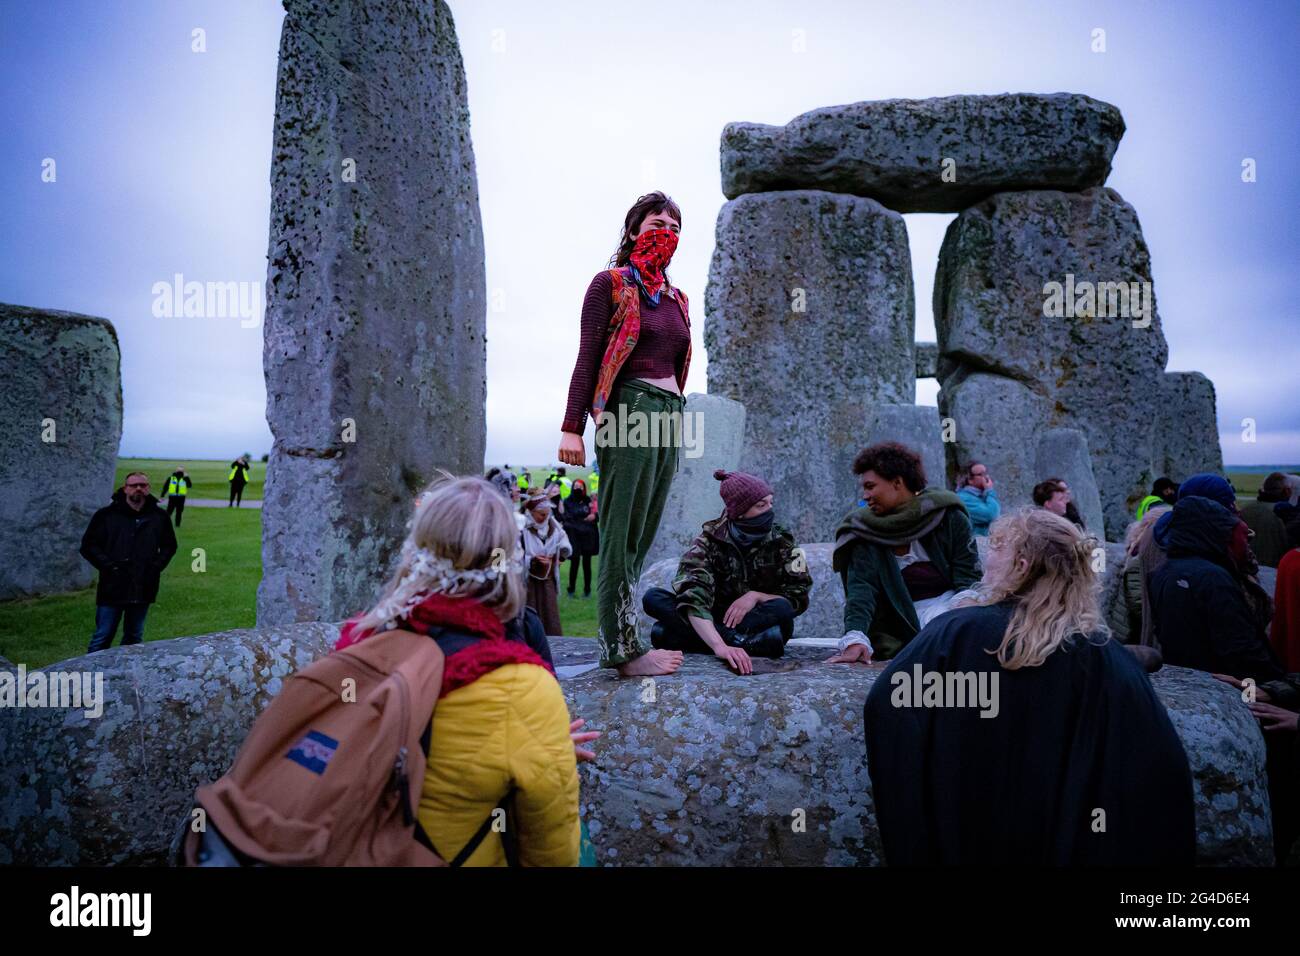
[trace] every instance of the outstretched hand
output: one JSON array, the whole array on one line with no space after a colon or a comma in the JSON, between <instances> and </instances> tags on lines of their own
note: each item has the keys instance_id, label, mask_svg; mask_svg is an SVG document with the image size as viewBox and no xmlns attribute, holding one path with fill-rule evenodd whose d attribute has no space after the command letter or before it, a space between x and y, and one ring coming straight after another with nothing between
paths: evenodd
<instances>
[{"instance_id":1,"label":"outstretched hand","mask_svg":"<svg viewBox=\"0 0 1300 956\"><path fill-rule=\"evenodd\" d=\"M596 756L594 751L585 748L580 745L593 741L601 736L601 732L596 731L578 732L585 724L585 719L579 718L571 722L569 729L569 735L575 746L575 754L578 761L594 762Z\"/></svg>"},{"instance_id":2,"label":"outstretched hand","mask_svg":"<svg viewBox=\"0 0 1300 956\"><path fill-rule=\"evenodd\" d=\"M827 659L825 663L861 663L868 664L872 662L872 653L866 644L856 643L850 645L835 655Z\"/></svg>"}]
</instances>

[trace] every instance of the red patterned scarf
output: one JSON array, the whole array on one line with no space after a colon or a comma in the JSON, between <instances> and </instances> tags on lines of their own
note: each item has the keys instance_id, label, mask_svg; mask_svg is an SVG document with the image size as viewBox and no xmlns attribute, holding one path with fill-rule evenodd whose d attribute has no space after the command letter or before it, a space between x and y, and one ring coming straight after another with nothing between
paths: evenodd
<instances>
[{"instance_id":1,"label":"red patterned scarf","mask_svg":"<svg viewBox=\"0 0 1300 956\"><path fill-rule=\"evenodd\" d=\"M672 258L678 243L678 235L669 229L651 229L637 237L634 248L629 257L630 261L639 272L642 284L648 296L657 304L659 293L666 281L663 270L667 267Z\"/></svg>"},{"instance_id":2,"label":"red patterned scarf","mask_svg":"<svg viewBox=\"0 0 1300 956\"><path fill-rule=\"evenodd\" d=\"M473 599L434 593L427 597L398 622L399 626L424 635L437 628L479 635L482 639L448 656L445 661L440 698L507 663L527 663L539 665L554 673L544 660L523 642L506 638L504 625L491 610ZM348 620L343 626L334 650L341 650L373 635L373 629L357 629L358 616Z\"/></svg>"}]
</instances>

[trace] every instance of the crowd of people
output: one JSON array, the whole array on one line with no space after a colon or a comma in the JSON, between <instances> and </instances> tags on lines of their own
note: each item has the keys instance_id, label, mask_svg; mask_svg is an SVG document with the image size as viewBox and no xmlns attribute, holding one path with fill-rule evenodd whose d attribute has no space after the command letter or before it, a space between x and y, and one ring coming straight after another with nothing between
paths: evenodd
<instances>
[{"instance_id":1,"label":"crowd of people","mask_svg":"<svg viewBox=\"0 0 1300 956\"><path fill-rule=\"evenodd\" d=\"M1294 486L1270 475L1248 520L1223 476L1197 474L1177 485L1163 478L1139 505L1127 541L1125 612L1129 626L1113 635L1100 604L1094 537L1083 528L1065 481L1048 477L1034 491L1035 506L1004 515L985 463L967 463L957 493L932 484L916 451L892 442L864 447L851 464L863 494L835 529L832 565L844 594L843 634L825 667L883 668L865 688L861 734L887 863L1192 864L1195 852L1193 786L1186 753L1147 675L1167 663L1204 671L1238 688L1266 739L1277 856L1284 859L1300 812L1296 721L1300 703L1300 543ZM785 506L761 475L717 470L720 508L682 555L670 587L646 590L639 606L655 623L647 635L638 628L637 584L679 461L680 446L602 440L597 427L597 466L585 488L559 468L542 480L496 467L485 478L445 476L419 497L396 574L371 607L343 626L338 652L394 629L429 635L445 653L439 702L422 740L423 782L412 838L463 864L576 865L585 858L576 762L594 759L582 719L570 721L546 636L558 634L559 565L568 558L572 594L581 555L604 546L596 583L600 664L625 676L671 675L689 654L712 655L737 674L751 674L755 658L782 656L808 606L813 581L800 544L777 520ZM665 272L681 232L681 208L658 191L639 198L625 217L616 254L588 287L558 457L567 467L585 465L585 419L623 424L633 415L681 412L690 352L689 302ZM899 689L913 672L963 677L993 692L987 707L912 705ZM1261 588L1250 528L1282 522L1276 593ZM127 501L113 512L114 527L126 529L140 508ZM499 830L489 823L503 800L513 819ZM128 478L126 493L138 500L142 489ZM976 542L989 538L984 561Z\"/></svg>"}]
</instances>

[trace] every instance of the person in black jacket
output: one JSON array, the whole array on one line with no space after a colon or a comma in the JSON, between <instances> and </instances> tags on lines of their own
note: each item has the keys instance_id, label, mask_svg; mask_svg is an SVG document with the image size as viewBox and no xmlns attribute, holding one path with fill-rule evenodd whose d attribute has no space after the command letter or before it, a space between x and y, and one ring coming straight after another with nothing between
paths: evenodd
<instances>
[{"instance_id":1,"label":"person in black jacket","mask_svg":"<svg viewBox=\"0 0 1300 956\"><path fill-rule=\"evenodd\" d=\"M1248 542L1248 527L1240 518L1217 501L1197 496L1184 496L1177 502L1162 533L1158 523L1156 539L1164 541L1169 559L1148 578L1156 634L1166 663L1207 671L1241 689L1247 701L1269 703L1291 711L1300 708L1300 675L1286 673L1266 637L1267 619L1249 597L1249 574L1256 564ZM1276 857L1283 862L1300 829L1300 800L1294 750L1279 735L1265 735L1266 763Z\"/></svg>"},{"instance_id":2,"label":"person in black jacket","mask_svg":"<svg viewBox=\"0 0 1300 956\"><path fill-rule=\"evenodd\" d=\"M1166 663L1253 681L1274 703L1293 709L1300 705L1300 688L1286 673L1269 644L1261 615L1249 604L1245 577L1252 564L1246 524L1217 501L1195 495L1179 499L1161 536L1169 560L1149 575L1148 582L1156 635Z\"/></svg>"},{"instance_id":3,"label":"person in black jacket","mask_svg":"<svg viewBox=\"0 0 1300 956\"><path fill-rule=\"evenodd\" d=\"M584 585L583 598L591 598L591 558L599 553L599 534L593 500L588 495L585 480L574 479L569 499L562 500L560 517L573 549L570 561L567 595L574 598L580 565L582 569Z\"/></svg>"},{"instance_id":4,"label":"person in black jacket","mask_svg":"<svg viewBox=\"0 0 1300 956\"><path fill-rule=\"evenodd\" d=\"M139 471L127 475L123 488L114 493L111 504L95 513L83 536L79 552L99 573L96 601L96 626L88 648L88 654L110 647L120 622L125 616L122 645L141 643L147 609L156 599L161 574L176 552L177 544L171 522L150 493L148 477Z\"/></svg>"},{"instance_id":5,"label":"person in black jacket","mask_svg":"<svg viewBox=\"0 0 1300 956\"><path fill-rule=\"evenodd\" d=\"M227 507L239 507L242 502L242 492L249 480L250 465L247 457L242 456L231 463L231 470L228 477L230 485L230 501Z\"/></svg>"}]
</instances>

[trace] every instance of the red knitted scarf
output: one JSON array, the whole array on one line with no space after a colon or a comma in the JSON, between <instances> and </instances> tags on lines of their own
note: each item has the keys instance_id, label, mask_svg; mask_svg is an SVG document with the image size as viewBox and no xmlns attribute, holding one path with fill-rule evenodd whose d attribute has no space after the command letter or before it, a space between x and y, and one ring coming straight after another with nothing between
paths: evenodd
<instances>
[{"instance_id":1,"label":"red knitted scarf","mask_svg":"<svg viewBox=\"0 0 1300 956\"><path fill-rule=\"evenodd\" d=\"M553 673L551 667L523 641L506 639L504 625L491 610L474 600L434 593L428 596L397 622L398 626L425 635L438 628L479 635L481 639L450 655L445 660L440 697L468 684L499 667L512 663L529 663L544 667ZM341 650L373 635L373 629L358 629L359 614L343 625L334 650Z\"/></svg>"}]
</instances>

